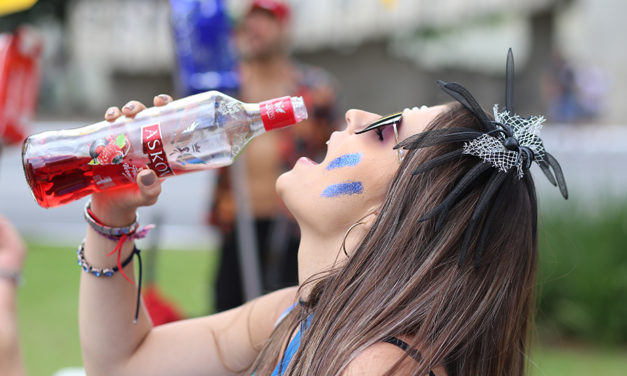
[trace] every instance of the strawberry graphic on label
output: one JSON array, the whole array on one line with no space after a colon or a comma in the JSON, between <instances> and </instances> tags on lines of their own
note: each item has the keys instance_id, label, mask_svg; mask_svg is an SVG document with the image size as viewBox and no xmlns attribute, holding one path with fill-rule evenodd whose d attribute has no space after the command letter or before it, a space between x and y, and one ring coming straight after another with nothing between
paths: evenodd
<instances>
[{"instance_id":1,"label":"strawberry graphic on label","mask_svg":"<svg viewBox=\"0 0 627 376\"><path fill-rule=\"evenodd\" d=\"M111 164L117 164L121 163L124 157L122 150L118 145L114 144L107 144L98 155L97 158L98 163L102 165Z\"/></svg>"},{"instance_id":2,"label":"strawberry graphic on label","mask_svg":"<svg viewBox=\"0 0 627 376\"><path fill-rule=\"evenodd\" d=\"M102 139L98 139L90 145L89 153L90 153L91 158L95 160L102 151L107 144L108 143L106 140Z\"/></svg>"},{"instance_id":3,"label":"strawberry graphic on label","mask_svg":"<svg viewBox=\"0 0 627 376\"><path fill-rule=\"evenodd\" d=\"M130 143L125 135L119 135L115 138L112 136L105 139L98 139L91 144L89 148L89 153L92 159L89 163L91 165L100 165L121 164L123 161L130 148Z\"/></svg>"}]
</instances>

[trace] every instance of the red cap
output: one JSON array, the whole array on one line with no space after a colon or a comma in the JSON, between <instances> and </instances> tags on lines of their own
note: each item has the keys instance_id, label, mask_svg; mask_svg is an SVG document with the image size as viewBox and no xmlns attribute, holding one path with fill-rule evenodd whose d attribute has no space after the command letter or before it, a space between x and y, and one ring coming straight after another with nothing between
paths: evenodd
<instances>
[{"instance_id":1,"label":"red cap","mask_svg":"<svg viewBox=\"0 0 627 376\"><path fill-rule=\"evenodd\" d=\"M279 0L253 0L248 14L249 13L256 9L260 9L265 10L271 13L281 22L285 22L289 20L290 14L290 9L288 5L284 2Z\"/></svg>"},{"instance_id":2,"label":"red cap","mask_svg":"<svg viewBox=\"0 0 627 376\"><path fill-rule=\"evenodd\" d=\"M286 96L266 101L260 103L260 111L264 127L268 131L275 129L282 128L297 123L297 121L294 113L294 109L291 101L291 97Z\"/></svg>"}]
</instances>

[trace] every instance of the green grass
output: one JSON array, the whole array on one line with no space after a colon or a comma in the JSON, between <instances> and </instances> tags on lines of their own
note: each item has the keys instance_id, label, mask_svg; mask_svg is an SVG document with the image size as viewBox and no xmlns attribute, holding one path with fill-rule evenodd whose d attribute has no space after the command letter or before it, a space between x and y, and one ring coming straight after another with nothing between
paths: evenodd
<instances>
[{"instance_id":1,"label":"green grass","mask_svg":"<svg viewBox=\"0 0 627 376\"><path fill-rule=\"evenodd\" d=\"M49 376L61 368L73 366L77 367L82 364L78 337L77 312L78 281L81 272L76 263L75 246L52 247L34 243L29 243L29 254L24 272L26 283L19 290L19 308L21 343L29 376ZM212 310L212 298L209 294L211 290L208 285L214 274L214 266L217 260L217 252L181 251L161 251L157 260L157 277L163 293L180 307L187 316L202 315ZM588 375L600 374L605 376L618 375L627 375L627 351L610 349L537 346L532 357L534 365L530 367L530 374L535 376Z\"/></svg>"},{"instance_id":2,"label":"green grass","mask_svg":"<svg viewBox=\"0 0 627 376\"><path fill-rule=\"evenodd\" d=\"M25 284L19 290L18 306L21 343L28 372L31 376L48 376L65 367L82 365L78 333L78 284L81 271L76 262L75 246L61 247L52 247L39 244L30 243L28 257L24 271ZM163 251L158 254L157 263L157 278L163 294L176 304L188 316L196 316L203 315L211 311L213 306L209 281L213 279L213 267L216 262L216 252L187 251ZM143 253L145 259L152 255ZM103 302L103 304L115 304L115 302Z\"/></svg>"},{"instance_id":3,"label":"green grass","mask_svg":"<svg viewBox=\"0 0 627 376\"><path fill-rule=\"evenodd\" d=\"M619 202L611 206L603 203L597 208L598 212L583 213L573 208L563 212L548 212L541 216L540 226L539 247L541 266L539 277L540 295L538 321L556 331L563 336L574 337L587 342L595 342L601 345L627 345L627 255L625 243L627 236L627 202Z\"/></svg>"},{"instance_id":4,"label":"green grass","mask_svg":"<svg viewBox=\"0 0 627 376\"><path fill-rule=\"evenodd\" d=\"M627 350L623 349L606 349L600 348L563 346L559 347L553 346L549 347L545 346L538 346L533 353L532 360L533 364L529 367L529 374L535 376L551 376L555 375L582 376L598 375L609 376L623 376L627 375Z\"/></svg>"}]
</instances>

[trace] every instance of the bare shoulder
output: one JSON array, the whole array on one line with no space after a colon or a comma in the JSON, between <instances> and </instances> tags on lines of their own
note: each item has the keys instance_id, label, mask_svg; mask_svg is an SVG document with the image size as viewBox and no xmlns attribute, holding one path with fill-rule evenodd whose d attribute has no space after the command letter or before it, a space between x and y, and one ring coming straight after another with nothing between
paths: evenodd
<instances>
[{"instance_id":1,"label":"bare shoulder","mask_svg":"<svg viewBox=\"0 0 627 376\"><path fill-rule=\"evenodd\" d=\"M403 350L393 345L382 342L373 345L369 347L357 356L347 367L342 374L344 376L352 376L363 375L374 376L383 375L393 367L405 354ZM409 373L415 364L415 360L408 357L402 361L398 374Z\"/></svg>"},{"instance_id":2,"label":"bare shoulder","mask_svg":"<svg viewBox=\"0 0 627 376\"><path fill-rule=\"evenodd\" d=\"M410 375L416 368L416 360L410 357L400 348L394 345L384 342L380 342L369 347L357 356L347 367L342 374L342 376L355 376L359 375L372 376L378 376L385 375L399 360L403 359L395 375ZM442 366L432 371L438 376L446 376L447 374Z\"/></svg>"},{"instance_id":3,"label":"bare shoulder","mask_svg":"<svg viewBox=\"0 0 627 376\"><path fill-rule=\"evenodd\" d=\"M274 323L278 320L282 313L297 301L297 297L298 287L288 287L268 294L256 299L249 303L252 307L253 314L265 320L270 320Z\"/></svg>"},{"instance_id":4,"label":"bare shoulder","mask_svg":"<svg viewBox=\"0 0 627 376\"><path fill-rule=\"evenodd\" d=\"M209 316L175 322L154 328L144 340L127 365L128 374L172 375L177 374L183 375L198 374L224 375L235 374L234 370L246 369L250 366L273 331L275 321L286 308L296 300L296 288L288 288L265 295L236 308Z\"/></svg>"},{"instance_id":5,"label":"bare shoulder","mask_svg":"<svg viewBox=\"0 0 627 376\"><path fill-rule=\"evenodd\" d=\"M270 335L277 321L286 310L297 301L297 287L292 287L279 290L256 299L248 303L250 311L250 321L249 326L251 330L253 343L264 343Z\"/></svg>"}]
</instances>

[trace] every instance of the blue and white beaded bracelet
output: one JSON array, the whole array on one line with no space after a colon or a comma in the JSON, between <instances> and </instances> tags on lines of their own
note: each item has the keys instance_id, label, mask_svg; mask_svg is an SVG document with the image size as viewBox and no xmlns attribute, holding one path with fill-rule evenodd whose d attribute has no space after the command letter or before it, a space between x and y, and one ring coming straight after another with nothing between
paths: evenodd
<instances>
[{"instance_id":1,"label":"blue and white beaded bracelet","mask_svg":"<svg viewBox=\"0 0 627 376\"><path fill-rule=\"evenodd\" d=\"M93 275L97 277L112 277L115 273L119 271L118 266L111 267L107 268L98 268L94 267L87 262L85 258L84 250L85 241L82 241L77 250L78 265L86 272ZM134 255L140 253L140 250L134 246L133 250L126 260L121 263L122 268L126 267L132 260Z\"/></svg>"},{"instance_id":2,"label":"blue and white beaded bracelet","mask_svg":"<svg viewBox=\"0 0 627 376\"><path fill-rule=\"evenodd\" d=\"M122 262L119 267L117 266L109 268L96 268L92 266L86 261L84 253L85 251L85 240L83 240L79 246L77 251L78 265L87 273L99 277L111 277L122 268L126 267L132 260L136 254L138 258L139 268L139 276L137 286L137 296L136 305L133 323L136 324L138 320L141 299L142 271L143 270L140 250L135 246L127 259Z\"/></svg>"}]
</instances>

